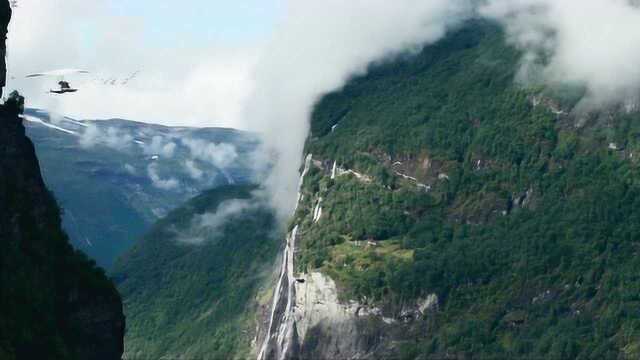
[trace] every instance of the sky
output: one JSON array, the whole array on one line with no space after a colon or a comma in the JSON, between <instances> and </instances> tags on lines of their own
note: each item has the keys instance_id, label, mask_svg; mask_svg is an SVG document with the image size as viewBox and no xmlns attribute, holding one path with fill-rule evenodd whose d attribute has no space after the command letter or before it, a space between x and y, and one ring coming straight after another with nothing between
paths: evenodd
<instances>
[{"instance_id":1,"label":"sky","mask_svg":"<svg viewBox=\"0 0 640 360\"><path fill-rule=\"evenodd\" d=\"M250 71L262 47L282 13L282 0L245 0L241 2L218 0L169 1L165 0L19 0L9 29L8 52L9 90L17 89L25 94L28 106L42 108L77 118L101 119L114 117L170 125L240 127L239 117L242 100L251 91ZM65 80L81 90L72 96L54 96L46 92L57 85L58 78L25 79L25 75L60 68L76 68L89 70L92 74L67 76ZM125 86L109 84L120 84L138 70L136 77Z\"/></svg>"},{"instance_id":2,"label":"sky","mask_svg":"<svg viewBox=\"0 0 640 360\"><path fill-rule=\"evenodd\" d=\"M184 42L199 46L203 42L250 42L269 33L274 25L282 6L278 0L246 0L235 2L223 0L162 1L143 0L114 0L109 5L110 10L116 16L133 17L145 24L144 37L146 41L160 45L167 39L175 43ZM189 19L186 21L176 21L179 19Z\"/></svg>"}]
</instances>

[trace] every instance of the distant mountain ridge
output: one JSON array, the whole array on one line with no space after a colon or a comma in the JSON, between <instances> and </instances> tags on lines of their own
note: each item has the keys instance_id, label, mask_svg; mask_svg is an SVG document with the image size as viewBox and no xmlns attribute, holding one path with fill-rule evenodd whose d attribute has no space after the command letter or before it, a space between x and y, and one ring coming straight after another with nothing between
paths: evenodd
<instances>
[{"instance_id":1,"label":"distant mountain ridge","mask_svg":"<svg viewBox=\"0 0 640 360\"><path fill-rule=\"evenodd\" d=\"M227 184L245 184L252 181L255 165L252 156L258 142L255 135L233 129L213 128L170 127L119 119L87 121L56 115L37 109L26 109L24 116L28 136L33 140L39 155L44 179L51 188L64 210L63 223L75 247L81 249L106 268L157 220L204 190Z\"/></svg>"}]
</instances>

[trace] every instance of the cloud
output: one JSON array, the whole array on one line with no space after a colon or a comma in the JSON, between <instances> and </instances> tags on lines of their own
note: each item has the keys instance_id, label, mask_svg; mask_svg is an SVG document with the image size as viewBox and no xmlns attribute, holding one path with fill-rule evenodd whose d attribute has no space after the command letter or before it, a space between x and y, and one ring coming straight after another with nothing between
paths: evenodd
<instances>
[{"instance_id":1,"label":"cloud","mask_svg":"<svg viewBox=\"0 0 640 360\"><path fill-rule=\"evenodd\" d=\"M243 118L247 123L247 127L261 132L265 139L264 154L272 154L277 158L272 175L266 180L273 202L281 218L287 218L294 207L299 168L304 144L309 128L309 118L313 105L324 94L342 87L351 76L364 73L370 63L410 50L415 50L426 44L440 39L448 29L470 14L472 7L470 1L458 0L394 0L339 0L307 1L291 0L286 3L286 15L257 64L254 75L254 89L245 107L246 112Z\"/></svg>"},{"instance_id":2,"label":"cloud","mask_svg":"<svg viewBox=\"0 0 640 360\"><path fill-rule=\"evenodd\" d=\"M626 0L491 0L479 9L481 15L498 21L504 25L510 42L525 52L520 80L540 82L548 84L572 84L585 87L587 91L587 101L596 106L607 105L623 101L637 101L640 90L640 52L640 9L637 2Z\"/></svg>"},{"instance_id":3,"label":"cloud","mask_svg":"<svg viewBox=\"0 0 640 360\"><path fill-rule=\"evenodd\" d=\"M112 127L108 127L104 130L94 125L88 125L78 139L79 145L84 148L91 148L100 145L105 146L120 151L126 150L132 145L134 138L128 131Z\"/></svg>"},{"instance_id":4,"label":"cloud","mask_svg":"<svg viewBox=\"0 0 640 360\"><path fill-rule=\"evenodd\" d=\"M107 0L20 0L11 23L8 41L8 67L9 77L7 90L17 89L26 94L27 106L55 110L68 116L81 119L125 118L140 121L173 125L238 127L243 100L251 91L250 71L260 47L259 40L234 41L212 40L204 44L201 39L185 39L181 42L160 38L164 32L150 40L145 17L116 10L118 6ZM92 74L67 77L68 82L81 90L73 95L57 96L48 94L49 89L57 86L57 78L24 79L24 75L60 68L86 68ZM139 69L139 74L125 86L120 83ZM105 85L103 80L118 79L117 86ZM209 10L218 8L221 4L211 4Z\"/></svg>"},{"instance_id":5,"label":"cloud","mask_svg":"<svg viewBox=\"0 0 640 360\"><path fill-rule=\"evenodd\" d=\"M238 154L235 146L227 143L220 143L218 144L198 139L189 138L181 139L181 143L189 149L192 158L212 165L219 168L226 168L235 162L238 158Z\"/></svg>"},{"instance_id":6,"label":"cloud","mask_svg":"<svg viewBox=\"0 0 640 360\"><path fill-rule=\"evenodd\" d=\"M100 139L101 134L100 129L95 126L88 126L85 130L80 137L78 141L81 147L86 148L91 148L97 145Z\"/></svg>"},{"instance_id":7,"label":"cloud","mask_svg":"<svg viewBox=\"0 0 640 360\"><path fill-rule=\"evenodd\" d=\"M184 166L187 172L192 179L197 180L201 180L204 174L204 173L197 165L193 160L187 160L184 162Z\"/></svg>"},{"instance_id":8,"label":"cloud","mask_svg":"<svg viewBox=\"0 0 640 360\"><path fill-rule=\"evenodd\" d=\"M215 212L207 213L197 216L192 220L189 228L185 230L180 231L177 240L181 242L193 245L198 245L208 241L214 240L222 230L223 226L232 219L242 214L248 210L256 208L259 204L254 200L239 200L235 199L222 202L217 208Z\"/></svg>"},{"instance_id":9,"label":"cloud","mask_svg":"<svg viewBox=\"0 0 640 360\"><path fill-rule=\"evenodd\" d=\"M161 178L158 172L156 163L153 163L147 166L147 173L151 181L153 186L159 189L164 190L175 190L179 188L180 184L178 180L172 177L165 179Z\"/></svg>"},{"instance_id":10,"label":"cloud","mask_svg":"<svg viewBox=\"0 0 640 360\"><path fill-rule=\"evenodd\" d=\"M128 164L124 164L124 167L125 171L131 175L136 175L137 173L137 171L135 167L130 164L126 163Z\"/></svg>"},{"instance_id":11,"label":"cloud","mask_svg":"<svg viewBox=\"0 0 640 360\"><path fill-rule=\"evenodd\" d=\"M157 136L153 136L151 143L146 143L140 145L143 150L143 153L147 155L159 155L165 158L172 158L175 152L177 145L171 141L167 141L161 136L155 135Z\"/></svg>"}]
</instances>

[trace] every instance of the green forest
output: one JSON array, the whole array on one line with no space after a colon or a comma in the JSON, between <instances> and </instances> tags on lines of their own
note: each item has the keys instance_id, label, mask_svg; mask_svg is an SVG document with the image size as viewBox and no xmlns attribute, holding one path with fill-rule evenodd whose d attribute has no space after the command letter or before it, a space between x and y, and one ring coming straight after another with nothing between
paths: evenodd
<instances>
[{"instance_id":1,"label":"green forest","mask_svg":"<svg viewBox=\"0 0 640 360\"><path fill-rule=\"evenodd\" d=\"M162 357L178 357L215 359L248 358L250 350L250 342L256 327L256 309L260 300L255 297L267 286L280 245L280 237L277 236L274 215L252 192L257 189L252 186L223 186L201 194L157 223L133 248L118 261L112 274L124 301L127 324L125 357L137 359L156 359ZM230 215L219 227L198 227L200 216L215 213L232 202L247 203L247 208ZM188 239L180 238L184 234L193 235Z\"/></svg>"},{"instance_id":2,"label":"green forest","mask_svg":"<svg viewBox=\"0 0 640 360\"><path fill-rule=\"evenodd\" d=\"M313 167L303 183L304 199L291 225L301 224L301 251L298 270L320 269L337 281L344 298L367 299L394 309L435 292L441 301L438 310L413 325L400 351L406 359L454 356L465 358L528 358L535 359L640 358L640 297L639 286L640 215L633 210L640 208L640 175L637 152L640 148L640 116L614 108L594 114L573 111L584 93L579 84L556 89L515 82L520 54L507 45L501 30L491 23L475 21L418 54L409 54L372 67L368 75L355 78L342 90L325 96L316 106L305 151L326 165ZM334 159L339 167L369 175L371 183L348 174L330 178ZM323 215L319 222L311 222L314 207L321 196Z\"/></svg>"}]
</instances>

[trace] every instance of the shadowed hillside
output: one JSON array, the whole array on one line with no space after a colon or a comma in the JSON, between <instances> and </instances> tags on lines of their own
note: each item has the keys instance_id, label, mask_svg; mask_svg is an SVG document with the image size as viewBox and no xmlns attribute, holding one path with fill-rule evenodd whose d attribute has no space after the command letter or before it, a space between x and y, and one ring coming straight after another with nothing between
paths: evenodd
<instances>
[{"instance_id":1,"label":"shadowed hillside","mask_svg":"<svg viewBox=\"0 0 640 360\"><path fill-rule=\"evenodd\" d=\"M0 106L0 305L4 313L0 317L0 359L98 359L113 360L120 359L123 351L124 319L120 297L112 283L98 267L83 254L73 249L61 227L61 214L55 200L44 184L32 142L25 135L25 129L19 116L20 100L14 96L4 105ZM5 0L0 2L0 34L5 34L10 14L9 2ZM6 66L2 63L1 80L4 86ZM4 40L0 59L5 59Z\"/></svg>"},{"instance_id":2,"label":"shadowed hillside","mask_svg":"<svg viewBox=\"0 0 640 360\"><path fill-rule=\"evenodd\" d=\"M250 359L251 343L256 330L257 313L266 300L260 297L271 274L279 245L273 213L251 193L256 189L250 186L224 186L204 193L158 222L139 242L116 263L113 273L124 300L128 323L125 356L131 359L155 359L163 357L180 357L198 359Z\"/></svg>"}]
</instances>

